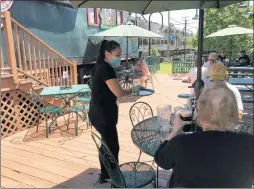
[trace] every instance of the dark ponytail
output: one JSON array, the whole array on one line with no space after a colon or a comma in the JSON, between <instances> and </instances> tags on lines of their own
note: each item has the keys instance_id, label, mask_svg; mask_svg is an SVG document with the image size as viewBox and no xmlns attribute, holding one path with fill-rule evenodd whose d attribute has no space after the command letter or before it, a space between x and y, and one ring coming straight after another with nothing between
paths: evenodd
<instances>
[{"instance_id":1,"label":"dark ponytail","mask_svg":"<svg viewBox=\"0 0 254 189\"><path fill-rule=\"evenodd\" d=\"M103 62L105 58L105 53L104 49L105 45L108 41L109 40L103 40L100 46L100 47L98 55L96 62L97 65Z\"/></svg>"}]
</instances>

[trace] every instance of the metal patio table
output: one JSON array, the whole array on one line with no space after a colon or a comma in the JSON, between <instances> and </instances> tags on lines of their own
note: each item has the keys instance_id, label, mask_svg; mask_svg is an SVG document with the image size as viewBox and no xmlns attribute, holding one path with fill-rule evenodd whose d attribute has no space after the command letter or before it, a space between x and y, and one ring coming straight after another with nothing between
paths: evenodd
<instances>
[{"instance_id":1,"label":"metal patio table","mask_svg":"<svg viewBox=\"0 0 254 189\"><path fill-rule=\"evenodd\" d=\"M63 86L57 86L45 87L41 92L39 95L42 97L47 97L45 96L51 97L63 99L64 103L64 108L65 110L64 115L67 114L71 115L69 114L71 113L70 109L71 105L71 100L76 97L76 96L81 95L87 92L88 93L91 91L88 85L86 84L83 84L79 85L70 85L69 88L64 88L62 89ZM76 135L77 135L78 129L76 125L75 130ZM69 119L68 117L67 130L69 127ZM58 118L54 118L56 119L51 123L55 123L53 122ZM79 115L80 114L77 114L81 117L83 117Z\"/></svg>"},{"instance_id":2,"label":"metal patio table","mask_svg":"<svg viewBox=\"0 0 254 189\"><path fill-rule=\"evenodd\" d=\"M233 85L242 85L249 89L249 90L253 91L254 82L253 78L229 78L228 83L232 84Z\"/></svg>"},{"instance_id":3,"label":"metal patio table","mask_svg":"<svg viewBox=\"0 0 254 189\"><path fill-rule=\"evenodd\" d=\"M155 154L160 145L167 139L168 135L173 129L173 128L170 123L170 121L162 120L157 116L154 116L138 123L138 124L134 126L131 132L131 135L133 143L143 152L147 154L153 158ZM156 184L158 188L158 165L157 167L157 182Z\"/></svg>"}]
</instances>

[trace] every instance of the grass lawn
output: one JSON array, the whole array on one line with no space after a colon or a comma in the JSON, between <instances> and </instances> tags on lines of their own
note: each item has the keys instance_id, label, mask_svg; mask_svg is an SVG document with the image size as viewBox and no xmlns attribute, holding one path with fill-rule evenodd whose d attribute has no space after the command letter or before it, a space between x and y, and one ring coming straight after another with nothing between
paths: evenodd
<instances>
[{"instance_id":1,"label":"grass lawn","mask_svg":"<svg viewBox=\"0 0 254 189\"><path fill-rule=\"evenodd\" d=\"M172 63L170 62L163 62L161 63L160 64L160 68L157 72L157 73L161 73L172 74Z\"/></svg>"}]
</instances>

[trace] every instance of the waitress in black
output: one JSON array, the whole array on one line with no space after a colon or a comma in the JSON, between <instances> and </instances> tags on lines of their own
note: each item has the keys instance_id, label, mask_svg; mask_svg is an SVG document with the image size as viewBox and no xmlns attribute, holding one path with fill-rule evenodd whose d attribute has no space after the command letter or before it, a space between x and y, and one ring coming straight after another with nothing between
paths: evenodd
<instances>
[{"instance_id":1,"label":"waitress in black","mask_svg":"<svg viewBox=\"0 0 254 189\"><path fill-rule=\"evenodd\" d=\"M111 41L104 40L100 47L99 53L95 67L92 73L91 101L90 106L89 114L89 118L92 124L95 128L100 134L103 140L108 146L112 152L118 162L119 146L118 135L116 126L118 122L118 111L117 98L127 96L132 93L132 89L126 90L122 89L117 79L116 73L112 66L120 65L121 59L121 49L120 44L115 41L111 40ZM101 173L98 182L103 183L107 181L106 179L110 179L108 174L105 168L100 161L101 169Z\"/></svg>"}]
</instances>

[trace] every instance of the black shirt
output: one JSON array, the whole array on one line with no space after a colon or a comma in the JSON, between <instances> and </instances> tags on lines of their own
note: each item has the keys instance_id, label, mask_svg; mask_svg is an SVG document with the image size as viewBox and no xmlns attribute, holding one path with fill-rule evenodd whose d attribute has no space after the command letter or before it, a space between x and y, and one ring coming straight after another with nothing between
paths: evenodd
<instances>
[{"instance_id":1,"label":"black shirt","mask_svg":"<svg viewBox=\"0 0 254 189\"><path fill-rule=\"evenodd\" d=\"M116 74L113 68L107 62L103 62L105 63L102 63L95 68L96 69L92 77L92 91L91 89L92 100L93 102L104 103L111 103L115 104L117 99L116 97L107 86L106 81L112 79L116 78Z\"/></svg>"},{"instance_id":2,"label":"black shirt","mask_svg":"<svg viewBox=\"0 0 254 189\"><path fill-rule=\"evenodd\" d=\"M173 168L173 173L170 182L170 187L174 187L197 188L201 187L206 188L225 188L229 187L236 188L251 188L253 179L253 139L251 135L244 133L223 132L215 131L205 131L203 132L199 132L192 134L185 134L179 135L170 140L161 144L155 155L155 162L161 167L167 170Z\"/></svg>"},{"instance_id":3,"label":"black shirt","mask_svg":"<svg viewBox=\"0 0 254 189\"><path fill-rule=\"evenodd\" d=\"M222 63L226 58L226 56L223 56L219 55L218 58Z\"/></svg>"},{"instance_id":4,"label":"black shirt","mask_svg":"<svg viewBox=\"0 0 254 189\"><path fill-rule=\"evenodd\" d=\"M250 60L248 55L245 55L239 58L240 63L242 66L246 66L250 65Z\"/></svg>"},{"instance_id":5,"label":"black shirt","mask_svg":"<svg viewBox=\"0 0 254 189\"><path fill-rule=\"evenodd\" d=\"M117 124L118 110L116 102L117 98L111 91L108 87L106 83L106 81L112 79L117 78L114 69L106 62L104 62L96 66L92 76L92 77L91 100L89 114L89 118L92 124L96 127L96 126L115 125Z\"/></svg>"}]
</instances>

